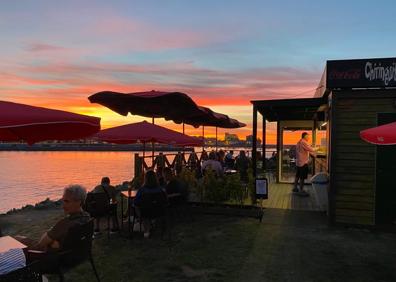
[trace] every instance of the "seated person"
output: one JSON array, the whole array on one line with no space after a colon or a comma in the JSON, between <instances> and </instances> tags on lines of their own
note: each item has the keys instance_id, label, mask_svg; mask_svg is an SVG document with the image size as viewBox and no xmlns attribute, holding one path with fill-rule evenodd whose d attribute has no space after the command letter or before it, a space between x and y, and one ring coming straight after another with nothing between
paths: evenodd
<instances>
[{"instance_id":1,"label":"seated person","mask_svg":"<svg viewBox=\"0 0 396 282\"><path fill-rule=\"evenodd\" d=\"M159 180L159 184L162 188L163 187L166 185L165 182L163 175L163 167L161 166L157 166L156 174L157 176L158 182Z\"/></svg>"},{"instance_id":2,"label":"seated person","mask_svg":"<svg viewBox=\"0 0 396 282\"><path fill-rule=\"evenodd\" d=\"M216 154L213 150L209 155L209 159L203 162L202 167L202 172L204 175L205 171L205 170L209 169L213 170L216 174L218 176L223 176L223 168L220 162L216 160Z\"/></svg>"},{"instance_id":3,"label":"seated person","mask_svg":"<svg viewBox=\"0 0 396 282\"><path fill-rule=\"evenodd\" d=\"M225 168L225 164L224 160L225 156L225 152L221 149L216 153L217 157L218 162L219 161L223 168L224 166Z\"/></svg>"},{"instance_id":4,"label":"seated person","mask_svg":"<svg viewBox=\"0 0 396 282\"><path fill-rule=\"evenodd\" d=\"M41 236L41 239L37 242L25 237L16 236L16 239L27 245L29 249L32 249L44 251L53 251L61 248L64 240L69 229L70 228L78 224L83 224L88 222L90 218L89 214L83 211L82 206L86 198L86 189L79 185L70 185L64 189L62 200L63 200L63 208L65 215L65 217L59 221L51 228Z\"/></svg>"},{"instance_id":5,"label":"seated person","mask_svg":"<svg viewBox=\"0 0 396 282\"><path fill-rule=\"evenodd\" d=\"M245 151L243 150L241 150L239 156L236 158L235 163L235 167L238 172L239 172L240 176L240 180L243 182L248 182L248 170L250 166L250 161L246 155Z\"/></svg>"},{"instance_id":6,"label":"seated person","mask_svg":"<svg viewBox=\"0 0 396 282\"><path fill-rule=\"evenodd\" d=\"M233 150L231 150L226 154L225 159L225 167L228 169L233 169L234 167L234 163L235 161L233 155Z\"/></svg>"},{"instance_id":7,"label":"seated person","mask_svg":"<svg viewBox=\"0 0 396 282\"><path fill-rule=\"evenodd\" d=\"M174 176L172 170L168 167L164 169L163 173L165 184L165 191L167 194L168 195L174 194L178 194L182 192L181 189L181 184Z\"/></svg>"},{"instance_id":8,"label":"seated person","mask_svg":"<svg viewBox=\"0 0 396 282\"><path fill-rule=\"evenodd\" d=\"M157 177L154 171L150 170L145 173L144 179L144 183L142 187L138 191L134 200L134 203L137 208L136 209L137 214L141 217L143 216L142 211L144 209L148 209L152 207L161 207L165 208L167 204L167 198L166 194L159 184ZM147 238L150 236L151 219L142 217L142 221L144 232L144 237ZM155 203L150 200L154 198L157 198Z\"/></svg>"},{"instance_id":9,"label":"seated person","mask_svg":"<svg viewBox=\"0 0 396 282\"><path fill-rule=\"evenodd\" d=\"M111 204L110 206L112 218L113 228L112 226L112 231L114 232L119 230L119 228L117 216L117 203L116 194L117 194L116 190L114 186L110 185L110 181L109 177L103 177L101 181L101 184L95 187L92 191L92 193L105 193L107 196ZM95 232L99 232L100 230L100 218L96 218L96 225Z\"/></svg>"}]
</instances>

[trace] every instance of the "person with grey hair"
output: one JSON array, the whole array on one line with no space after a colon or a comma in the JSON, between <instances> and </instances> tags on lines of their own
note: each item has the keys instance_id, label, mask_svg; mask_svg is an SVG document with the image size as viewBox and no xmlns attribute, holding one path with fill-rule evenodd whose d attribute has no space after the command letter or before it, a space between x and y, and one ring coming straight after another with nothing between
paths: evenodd
<instances>
[{"instance_id":1,"label":"person with grey hair","mask_svg":"<svg viewBox=\"0 0 396 282\"><path fill-rule=\"evenodd\" d=\"M57 222L57 223L41 236L41 239L36 243L32 240L28 238L19 236L15 238L29 247L29 249L34 249L44 251L58 249L62 248L63 242L69 229L75 225L87 223L90 219L89 214L83 211L82 207L86 198L86 189L80 185L70 185L64 188L63 196L62 198L65 217Z\"/></svg>"}]
</instances>

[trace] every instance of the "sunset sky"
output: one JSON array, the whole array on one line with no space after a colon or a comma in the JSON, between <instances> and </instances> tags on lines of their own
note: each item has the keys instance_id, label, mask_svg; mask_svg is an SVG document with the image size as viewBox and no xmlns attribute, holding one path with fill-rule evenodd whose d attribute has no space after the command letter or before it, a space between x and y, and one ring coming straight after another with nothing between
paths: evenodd
<instances>
[{"instance_id":1,"label":"sunset sky","mask_svg":"<svg viewBox=\"0 0 396 282\"><path fill-rule=\"evenodd\" d=\"M396 57L395 17L396 1L237 1L226 0L196 1L28 1L2 0L0 4L0 99L5 100L59 109L102 117L102 128L143 120L144 118L136 116L123 117L97 104L90 104L86 97L96 92L106 90L125 92L149 91L153 89L163 91L180 91L188 94L199 104L228 115L248 124L246 128L235 130L219 130L222 139L225 132L235 133L243 138L251 133L252 108L249 101L255 99L272 99L312 97L327 60L332 59L383 57ZM159 119L157 123L178 130L182 127ZM186 134L202 133L186 125ZM212 135L215 129L206 129L207 135ZM269 136L270 144L273 140L273 130Z\"/></svg>"}]
</instances>

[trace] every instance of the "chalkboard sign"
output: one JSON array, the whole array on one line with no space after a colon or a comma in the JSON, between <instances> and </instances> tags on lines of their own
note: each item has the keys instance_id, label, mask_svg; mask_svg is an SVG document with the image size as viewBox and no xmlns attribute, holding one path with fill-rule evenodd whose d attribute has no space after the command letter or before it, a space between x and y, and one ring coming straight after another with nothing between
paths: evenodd
<instances>
[{"instance_id":1,"label":"chalkboard sign","mask_svg":"<svg viewBox=\"0 0 396 282\"><path fill-rule=\"evenodd\" d=\"M266 178L256 178L255 184L256 192L256 198L259 199L268 199L268 179Z\"/></svg>"}]
</instances>

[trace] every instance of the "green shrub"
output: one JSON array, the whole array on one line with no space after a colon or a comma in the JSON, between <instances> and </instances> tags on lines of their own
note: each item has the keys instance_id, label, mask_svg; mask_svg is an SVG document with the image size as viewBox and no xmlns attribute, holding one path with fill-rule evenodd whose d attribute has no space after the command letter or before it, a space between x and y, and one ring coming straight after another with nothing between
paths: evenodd
<instances>
[{"instance_id":1,"label":"green shrub","mask_svg":"<svg viewBox=\"0 0 396 282\"><path fill-rule=\"evenodd\" d=\"M234 174L230 175L227 175L225 179L225 189L228 197L227 198L234 202L239 203L237 204L243 205L245 197L246 197L245 192L244 186L241 183L239 174Z\"/></svg>"},{"instance_id":2,"label":"green shrub","mask_svg":"<svg viewBox=\"0 0 396 282\"><path fill-rule=\"evenodd\" d=\"M195 176L194 172L184 167L177 177L182 184L186 189L188 194L192 193L196 195L201 199L203 198L202 194L201 187L199 187L198 182Z\"/></svg>"},{"instance_id":3,"label":"green shrub","mask_svg":"<svg viewBox=\"0 0 396 282\"><path fill-rule=\"evenodd\" d=\"M225 188L225 182L222 178L218 177L217 176L214 171L208 170L207 170L204 175L202 183L203 189L203 196L204 200L211 202L217 203L222 202L228 200L227 197L227 192Z\"/></svg>"}]
</instances>

